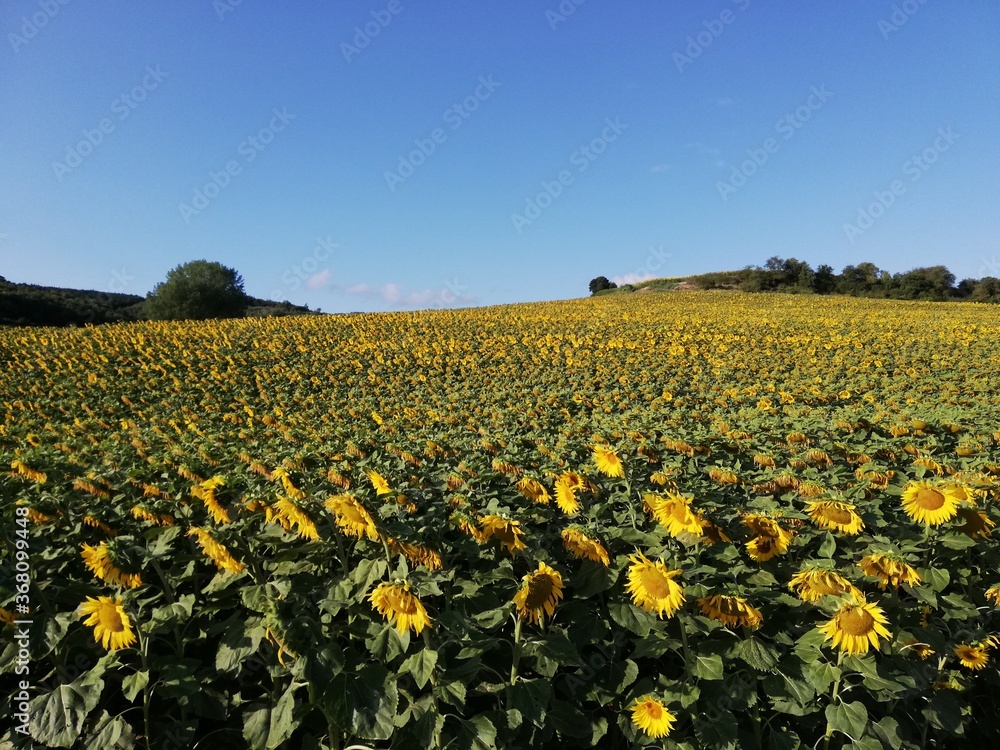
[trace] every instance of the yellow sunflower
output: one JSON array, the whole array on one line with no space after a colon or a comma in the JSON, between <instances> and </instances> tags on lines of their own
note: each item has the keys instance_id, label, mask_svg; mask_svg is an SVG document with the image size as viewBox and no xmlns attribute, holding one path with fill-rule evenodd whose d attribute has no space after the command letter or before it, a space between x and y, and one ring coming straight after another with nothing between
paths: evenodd
<instances>
[{"instance_id":1,"label":"yellow sunflower","mask_svg":"<svg viewBox=\"0 0 1000 750\"><path fill-rule=\"evenodd\" d=\"M425 627L431 627L431 620L419 599L409 591L409 583L387 583L383 582L376 587L369 597L369 601L378 612L395 626L400 635L409 629L413 629L415 633L419 635Z\"/></svg>"},{"instance_id":2,"label":"yellow sunflower","mask_svg":"<svg viewBox=\"0 0 1000 750\"><path fill-rule=\"evenodd\" d=\"M577 491L582 488L583 484L582 477L574 472L566 472L559 477L555 483L555 490L556 502L560 509L568 515L574 515L579 509L581 504L576 497Z\"/></svg>"},{"instance_id":3,"label":"yellow sunflower","mask_svg":"<svg viewBox=\"0 0 1000 750\"><path fill-rule=\"evenodd\" d=\"M482 518L481 524L486 540L497 539L512 554L520 550L526 549L527 545L523 541L523 534L518 521L513 521L494 515L488 515Z\"/></svg>"},{"instance_id":4,"label":"yellow sunflower","mask_svg":"<svg viewBox=\"0 0 1000 750\"><path fill-rule=\"evenodd\" d=\"M313 520L290 498L281 497L272 505L276 512L276 517L286 529L293 527L300 538L311 540L319 540L318 530Z\"/></svg>"},{"instance_id":5,"label":"yellow sunflower","mask_svg":"<svg viewBox=\"0 0 1000 750\"><path fill-rule=\"evenodd\" d=\"M86 625L93 627L95 642L101 642L105 649L114 650L130 646L137 640L129 618L120 598L100 597L96 598L88 597L79 609L79 615Z\"/></svg>"},{"instance_id":6,"label":"yellow sunflower","mask_svg":"<svg viewBox=\"0 0 1000 750\"><path fill-rule=\"evenodd\" d=\"M746 627L757 628L763 621L761 612L749 604L744 598L718 595L701 598L697 600L700 609L706 617L732 627Z\"/></svg>"},{"instance_id":7,"label":"yellow sunflower","mask_svg":"<svg viewBox=\"0 0 1000 750\"><path fill-rule=\"evenodd\" d=\"M516 605L519 616L533 623L538 624L543 614L551 617L557 604L563 596L563 581L561 575L555 570L544 563L540 561L537 570L524 576L521 585L512 600Z\"/></svg>"},{"instance_id":8,"label":"yellow sunflower","mask_svg":"<svg viewBox=\"0 0 1000 750\"><path fill-rule=\"evenodd\" d=\"M903 641L904 650L908 650L917 655L920 659L925 660L936 653L934 650L929 644L921 642L913 638L908 638Z\"/></svg>"},{"instance_id":9,"label":"yellow sunflower","mask_svg":"<svg viewBox=\"0 0 1000 750\"><path fill-rule=\"evenodd\" d=\"M839 596L845 595L854 600L862 599L862 593L848 579L834 572L815 568L807 568L800 571L793 576L789 584L789 588L795 591L799 598L807 602L815 602L828 595Z\"/></svg>"},{"instance_id":10,"label":"yellow sunflower","mask_svg":"<svg viewBox=\"0 0 1000 750\"><path fill-rule=\"evenodd\" d=\"M672 536L677 537L685 533L701 535L704 529L703 521L690 507L691 499L676 493L669 493L666 497L650 493L644 496L644 502L656 521L665 527L668 533Z\"/></svg>"},{"instance_id":11,"label":"yellow sunflower","mask_svg":"<svg viewBox=\"0 0 1000 750\"><path fill-rule=\"evenodd\" d=\"M377 541L379 537L378 529L373 518L361 502L355 498L348 495L338 495L327 499L324 506L334 515L337 525L345 535L361 539L366 537L372 541Z\"/></svg>"},{"instance_id":12,"label":"yellow sunflower","mask_svg":"<svg viewBox=\"0 0 1000 750\"><path fill-rule=\"evenodd\" d=\"M885 554L879 553L873 553L862 558L858 565L866 575L880 579L879 587L884 590L889 584L898 589L903 584L915 586L922 582L922 578L916 570L904 562Z\"/></svg>"},{"instance_id":13,"label":"yellow sunflower","mask_svg":"<svg viewBox=\"0 0 1000 750\"><path fill-rule=\"evenodd\" d=\"M129 588L135 588L143 584L140 575L136 573L126 573L117 567L113 559L112 554L106 542L101 542L96 548L84 543L82 547L81 555L86 566L99 580Z\"/></svg>"},{"instance_id":14,"label":"yellow sunflower","mask_svg":"<svg viewBox=\"0 0 1000 750\"><path fill-rule=\"evenodd\" d=\"M956 494L952 486L937 486L927 481L919 481L908 484L904 489L902 495L902 506L905 513L915 521L929 525L939 525L953 518L958 510L960 499Z\"/></svg>"},{"instance_id":15,"label":"yellow sunflower","mask_svg":"<svg viewBox=\"0 0 1000 750\"><path fill-rule=\"evenodd\" d=\"M990 587L985 593L985 595L988 600L993 602L994 606L1000 607L1000 584Z\"/></svg>"},{"instance_id":16,"label":"yellow sunflower","mask_svg":"<svg viewBox=\"0 0 1000 750\"><path fill-rule=\"evenodd\" d=\"M954 647L954 651L955 655L963 666L969 669L976 671L983 669L988 664L989 658L986 644L979 644L973 645L965 644L961 644Z\"/></svg>"},{"instance_id":17,"label":"yellow sunflower","mask_svg":"<svg viewBox=\"0 0 1000 750\"><path fill-rule=\"evenodd\" d=\"M662 561L652 562L640 553L629 557L631 564L628 571L628 582L627 589L636 605L648 611L656 613L660 618L672 616L685 600L684 588L673 580L683 572L679 569L670 571Z\"/></svg>"},{"instance_id":18,"label":"yellow sunflower","mask_svg":"<svg viewBox=\"0 0 1000 750\"><path fill-rule=\"evenodd\" d=\"M593 446L593 456L595 464L600 472L609 477L616 478L624 478L624 467L621 460L615 452L609 448L601 445Z\"/></svg>"},{"instance_id":19,"label":"yellow sunflower","mask_svg":"<svg viewBox=\"0 0 1000 750\"><path fill-rule=\"evenodd\" d=\"M546 505L550 502L550 496L546 487L539 480L529 477L524 477L518 481L516 485L518 489L525 497L533 502Z\"/></svg>"},{"instance_id":20,"label":"yellow sunflower","mask_svg":"<svg viewBox=\"0 0 1000 750\"><path fill-rule=\"evenodd\" d=\"M981 537L989 537L995 524L986 514L985 512L976 508L958 508L958 516L964 523L955 530L966 534L972 538Z\"/></svg>"},{"instance_id":21,"label":"yellow sunflower","mask_svg":"<svg viewBox=\"0 0 1000 750\"><path fill-rule=\"evenodd\" d=\"M197 542L206 556L210 558L221 570L237 573L245 569L245 565L234 558L226 547L214 539L208 530L198 527L191 527L187 535L196 537Z\"/></svg>"},{"instance_id":22,"label":"yellow sunflower","mask_svg":"<svg viewBox=\"0 0 1000 750\"><path fill-rule=\"evenodd\" d=\"M651 695L644 695L636 701L632 708L632 722L650 737L655 738L667 736L677 718L667 710L663 702Z\"/></svg>"},{"instance_id":23,"label":"yellow sunflower","mask_svg":"<svg viewBox=\"0 0 1000 750\"><path fill-rule=\"evenodd\" d=\"M889 632L886 628L887 621L881 608L874 604L869 604L862 599L857 601L847 601L828 622L817 627L825 636L824 640L832 640L833 646L850 655L867 653L870 647L879 649L879 637L889 637Z\"/></svg>"},{"instance_id":24,"label":"yellow sunflower","mask_svg":"<svg viewBox=\"0 0 1000 750\"><path fill-rule=\"evenodd\" d=\"M853 504L832 500L807 501L807 511L810 517L819 527L853 536L859 534L864 528L863 520L856 512Z\"/></svg>"},{"instance_id":25,"label":"yellow sunflower","mask_svg":"<svg viewBox=\"0 0 1000 750\"><path fill-rule=\"evenodd\" d=\"M602 564L606 567L610 564L608 552L599 541L591 538L581 529L575 527L571 527L562 531L561 536L564 546L575 558L586 559Z\"/></svg>"},{"instance_id":26,"label":"yellow sunflower","mask_svg":"<svg viewBox=\"0 0 1000 750\"><path fill-rule=\"evenodd\" d=\"M367 472L367 476L378 496L380 496L393 493L386 479L375 470L371 470Z\"/></svg>"}]
</instances>

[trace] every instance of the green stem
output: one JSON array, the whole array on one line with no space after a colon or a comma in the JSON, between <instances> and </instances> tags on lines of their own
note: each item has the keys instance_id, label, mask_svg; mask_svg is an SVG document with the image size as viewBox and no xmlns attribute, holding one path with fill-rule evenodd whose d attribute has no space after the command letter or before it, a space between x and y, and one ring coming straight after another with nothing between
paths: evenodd
<instances>
[{"instance_id":1,"label":"green stem","mask_svg":"<svg viewBox=\"0 0 1000 750\"><path fill-rule=\"evenodd\" d=\"M683 622L679 616L677 620L679 627L683 650L683 654L686 682L689 683L692 681L692 677L690 663L690 655L686 631Z\"/></svg>"},{"instance_id":2,"label":"green stem","mask_svg":"<svg viewBox=\"0 0 1000 750\"><path fill-rule=\"evenodd\" d=\"M518 674L518 670L521 653L521 632L522 620L520 616L516 616L516 620L514 636L513 653L510 681L511 686L516 684Z\"/></svg>"},{"instance_id":3,"label":"green stem","mask_svg":"<svg viewBox=\"0 0 1000 750\"><path fill-rule=\"evenodd\" d=\"M839 673L834 682L831 690L830 705L835 705L840 702L839 693L841 682L842 673L841 666L846 652L840 651L838 655L837 665ZM823 749L827 750L830 744L830 740L834 731L832 725L828 723L824 738Z\"/></svg>"},{"instance_id":4,"label":"green stem","mask_svg":"<svg viewBox=\"0 0 1000 750\"><path fill-rule=\"evenodd\" d=\"M139 651L141 662L141 666L147 677L146 684L143 689L143 724L144 726L143 737L146 750L150 750L151 721L150 718L151 694L151 687L148 664L148 649L149 639L145 637L141 627L137 627L136 631L139 641L140 647Z\"/></svg>"},{"instance_id":5,"label":"green stem","mask_svg":"<svg viewBox=\"0 0 1000 750\"><path fill-rule=\"evenodd\" d=\"M391 573L393 566L393 560L385 535L380 533L379 537L382 543L388 564L389 569Z\"/></svg>"}]
</instances>

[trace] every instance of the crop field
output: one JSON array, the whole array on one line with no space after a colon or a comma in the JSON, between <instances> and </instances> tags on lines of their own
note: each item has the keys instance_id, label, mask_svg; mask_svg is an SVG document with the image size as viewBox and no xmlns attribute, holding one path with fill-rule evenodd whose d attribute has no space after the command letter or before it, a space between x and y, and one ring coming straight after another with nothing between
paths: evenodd
<instances>
[{"instance_id":1,"label":"crop field","mask_svg":"<svg viewBox=\"0 0 1000 750\"><path fill-rule=\"evenodd\" d=\"M0 687L13 696L23 680L34 746L94 748L689 748L973 748L1000 746L1000 553L994 527L1000 519L1000 325L995 306L677 291L456 311L0 330L0 494L3 498ZM0 745L19 738L0 725Z\"/></svg>"}]
</instances>

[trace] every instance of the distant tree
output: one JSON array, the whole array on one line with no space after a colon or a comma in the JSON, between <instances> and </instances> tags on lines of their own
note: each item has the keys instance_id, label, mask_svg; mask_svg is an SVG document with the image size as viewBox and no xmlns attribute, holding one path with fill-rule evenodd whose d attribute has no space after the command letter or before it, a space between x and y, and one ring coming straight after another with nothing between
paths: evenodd
<instances>
[{"instance_id":1,"label":"distant tree","mask_svg":"<svg viewBox=\"0 0 1000 750\"><path fill-rule=\"evenodd\" d=\"M617 284L603 276L599 276L591 280L589 284L589 289L592 295L600 291L617 288Z\"/></svg>"},{"instance_id":2,"label":"distant tree","mask_svg":"<svg viewBox=\"0 0 1000 750\"><path fill-rule=\"evenodd\" d=\"M1000 303L1000 279L993 277L984 277L978 281L975 288L970 295L970 299L977 302Z\"/></svg>"},{"instance_id":3,"label":"distant tree","mask_svg":"<svg viewBox=\"0 0 1000 750\"><path fill-rule=\"evenodd\" d=\"M925 268L918 268L902 274L898 274L893 277L891 296L897 298L913 300L927 300L940 301L952 296L955 277L945 266L934 266Z\"/></svg>"},{"instance_id":4,"label":"distant tree","mask_svg":"<svg viewBox=\"0 0 1000 750\"><path fill-rule=\"evenodd\" d=\"M157 285L147 297L144 306L145 317L156 320L209 319L239 317L245 314L249 299L245 293L243 278L234 270L219 263L197 260L178 266L170 271L165 281Z\"/></svg>"},{"instance_id":5,"label":"distant tree","mask_svg":"<svg viewBox=\"0 0 1000 750\"><path fill-rule=\"evenodd\" d=\"M812 290L818 294L829 294L836 290L837 278L831 266L826 264L821 264L816 270L812 278Z\"/></svg>"}]
</instances>

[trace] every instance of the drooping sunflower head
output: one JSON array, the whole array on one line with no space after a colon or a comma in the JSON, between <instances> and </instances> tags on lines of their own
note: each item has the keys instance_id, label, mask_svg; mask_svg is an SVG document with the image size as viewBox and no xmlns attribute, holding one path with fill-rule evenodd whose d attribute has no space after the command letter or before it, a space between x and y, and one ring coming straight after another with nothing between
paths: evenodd
<instances>
[{"instance_id":1,"label":"drooping sunflower head","mask_svg":"<svg viewBox=\"0 0 1000 750\"><path fill-rule=\"evenodd\" d=\"M102 542L95 547L86 544L82 545L81 553L85 566L100 580L127 588L135 588L142 585L141 575L134 572L125 572L120 566L122 564L118 554L109 546L108 542Z\"/></svg>"},{"instance_id":2,"label":"drooping sunflower head","mask_svg":"<svg viewBox=\"0 0 1000 750\"><path fill-rule=\"evenodd\" d=\"M761 612L752 606L744 598L719 595L714 595L698 599L698 605L705 616L731 627L744 627L757 628L762 622L763 618Z\"/></svg>"},{"instance_id":3,"label":"drooping sunflower head","mask_svg":"<svg viewBox=\"0 0 1000 750\"><path fill-rule=\"evenodd\" d=\"M852 536L860 533L864 528L864 522L855 510L855 506L849 503L832 500L807 501L807 511L812 521L822 528Z\"/></svg>"},{"instance_id":4,"label":"drooping sunflower head","mask_svg":"<svg viewBox=\"0 0 1000 750\"><path fill-rule=\"evenodd\" d=\"M195 537L204 554L212 560L220 570L224 570L233 573L238 573L245 569L245 565L234 558L228 549L216 540L208 530L200 527L191 527L187 535Z\"/></svg>"},{"instance_id":5,"label":"drooping sunflower head","mask_svg":"<svg viewBox=\"0 0 1000 750\"><path fill-rule=\"evenodd\" d=\"M516 605L519 616L537 625L543 615L551 617L559 601L563 596L563 581L561 575L555 570L543 562L539 562L537 570L524 576L521 585L512 600Z\"/></svg>"},{"instance_id":6,"label":"drooping sunflower head","mask_svg":"<svg viewBox=\"0 0 1000 750\"><path fill-rule=\"evenodd\" d=\"M372 516L360 501L350 495L337 495L327 499L324 506L334 515L337 525L345 535L359 538L367 538L372 541L377 541L379 537L378 529Z\"/></svg>"},{"instance_id":7,"label":"drooping sunflower head","mask_svg":"<svg viewBox=\"0 0 1000 750\"><path fill-rule=\"evenodd\" d=\"M964 523L955 530L965 534L973 538L980 537L989 537L995 524L984 511L974 507L963 507L958 509L958 516Z\"/></svg>"},{"instance_id":8,"label":"drooping sunflower head","mask_svg":"<svg viewBox=\"0 0 1000 750\"><path fill-rule=\"evenodd\" d=\"M112 650L128 647L137 640L130 619L125 611L121 598L101 597L96 598L88 597L79 609L79 614L85 625L91 626L94 631L95 642L100 642L105 649Z\"/></svg>"},{"instance_id":9,"label":"drooping sunflower head","mask_svg":"<svg viewBox=\"0 0 1000 750\"><path fill-rule=\"evenodd\" d=\"M986 598L993 603L995 607L1000 607L1000 583L989 588L985 593Z\"/></svg>"},{"instance_id":10,"label":"drooping sunflower head","mask_svg":"<svg viewBox=\"0 0 1000 750\"><path fill-rule=\"evenodd\" d=\"M375 470L368 470L367 476L373 487L376 491L377 496L380 496L392 493L392 491L387 480Z\"/></svg>"},{"instance_id":11,"label":"drooping sunflower head","mask_svg":"<svg viewBox=\"0 0 1000 750\"><path fill-rule=\"evenodd\" d=\"M420 600L410 592L408 583L387 583L383 582L377 586L369 596L369 600L377 611L396 627L397 631L401 634L411 628L418 636L425 627L430 627L432 622Z\"/></svg>"},{"instance_id":12,"label":"drooping sunflower head","mask_svg":"<svg viewBox=\"0 0 1000 750\"><path fill-rule=\"evenodd\" d=\"M672 616L683 603L685 599L684 589L674 579L683 572L679 569L670 571L662 561L650 561L640 553L629 558L631 564L628 571L628 581L627 589L630 593L634 604L663 618Z\"/></svg>"},{"instance_id":13,"label":"drooping sunflower head","mask_svg":"<svg viewBox=\"0 0 1000 750\"><path fill-rule=\"evenodd\" d=\"M921 642L914 638L908 638L902 641L903 650L913 653L921 659L926 660L936 653L934 649L927 643Z\"/></svg>"},{"instance_id":14,"label":"drooping sunflower head","mask_svg":"<svg viewBox=\"0 0 1000 750\"><path fill-rule=\"evenodd\" d=\"M481 525L486 540L496 539L512 554L520 550L526 549L527 545L523 541L523 533L520 528L520 523L494 515L487 515L482 518Z\"/></svg>"},{"instance_id":15,"label":"drooping sunflower head","mask_svg":"<svg viewBox=\"0 0 1000 750\"><path fill-rule=\"evenodd\" d=\"M670 535L676 537L686 533L699 535L703 533L704 525L703 520L690 508L691 498L675 493L669 493L665 496L649 493L644 496L645 504L657 522L664 526Z\"/></svg>"},{"instance_id":16,"label":"drooping sunflower head","mask_svg":"<svg viewBox=\"0 0 1000 750\"><path fill-rule=\"evenodd\" d=\"M545 505L550 502L550 496L546 487L538 480L527 476L520 479L517 483L517 488L525 497L533 502Z\"/></svg>"},{"instance_id":17,"label":"drooping sunflower head","mask_svg":"<svg viewBox=\"0 0 1000 750\"><path fill-rule=\"evenodd\" d=\"M834 647L850 655L863 654L868 652L869 648L879 649L879 637L889 637L889 632L885 626L887 621L881 608L874 604L867 603L863 599L859 601L846 601L832 618L818 628L825 636L824 640L832 640Z\"/></svg>"},{"instance_id":18,"label":"drooping sunflower head","mask_svg":"<svg viewBox=\"0 0 1000 750\"><path fill-rule=\"evenodd\" d=\"M600 445L593 446L593 459L598 470L603 474L609 477L616 478L624 478L624 467L622 462L618 455L611 449L606 446Z\"/></svg>"},{"instance_id":19,"label":"drooping sunflower head","mask_svg":"<svg viewBox=\"0 0 1000 750\"><path fill-rule=\"evenodd\" d=\"M608 552L600 542L588 536L585 531L577 527L570 527L562 531L561 536L564 547L575 557L581 559L587 559L601 564L607 567L610 563Z\"/></svg>"},{"instance_id":20,"label":"drooping sunflower head","mask_svg":"<svg viewBox=\"0 0 1000 750\"><path fill-rule=\"evenodd\" d=\"M855 600L863 598L861 591L844 577L834 572L816 568L806 568L795 574L788 585L803 601L815 602L828 595L837 596L846 596Z\"/></svg>"},{"instance_id":21,"label":"drooping sunflower head","mask_svg":"<svg viewBox=\"0 0 1000 750\"><path fill-rule=\"evenodd\" d=\"M632 722L650 737L655 738L667 736L671 730L676 720L675 716L668 711L662 701L651 695L643 695L632 707Z\"/></svg>"},{"instance_id":22,"label":"drooping sunflower head","mask_svg":"<svg viewBox=\"0 0 1000 750\"><path fill-rule=\"evenodd\" d=\"M989 660L987 644L960 644L954 647L954 653L963 667L976 671L981 670L987 665Z\"/></svg>"},{"instance_id":23,"label":"drooping sunflower head","mask_svg":"<svg viewBox=\"0 0 1000 750\"><path fill-rule=\"evenodd\" d=\"M872 553L862 558L858 565L866 575L880 579L879 587L884 590L889 584L896 588L904 584L912 586L920 585L922 578L916 570L903 561L889 555L881 553Z\"/></svg>"},{"instance_id":24,"label":"drooping sunflower head","mask_svg":"<svg viewBox=\"0 0 1000 750\"><path fill-rule=\"evenodd\" d=\"M580 509L581 504L575 494L583 487L582 477L574 472L566 472L557 479L554 486L556 501L559 508L568 515L573 515Z\"/></svg>"},{"instance_id":25,"label":"drooping sunflower head","mask_svg":"<svg viewBox=\"0 0 1000 750\"><path fill-rule=\"evenodd\" d=\"M952 489L953 485L939 485L926 481L919 481L908 484L904 489L902 495L902 506L905 513L915 521L929 525L939 525L953 518L958 510L960 499Z\"/></svg>"}]
</instances>

